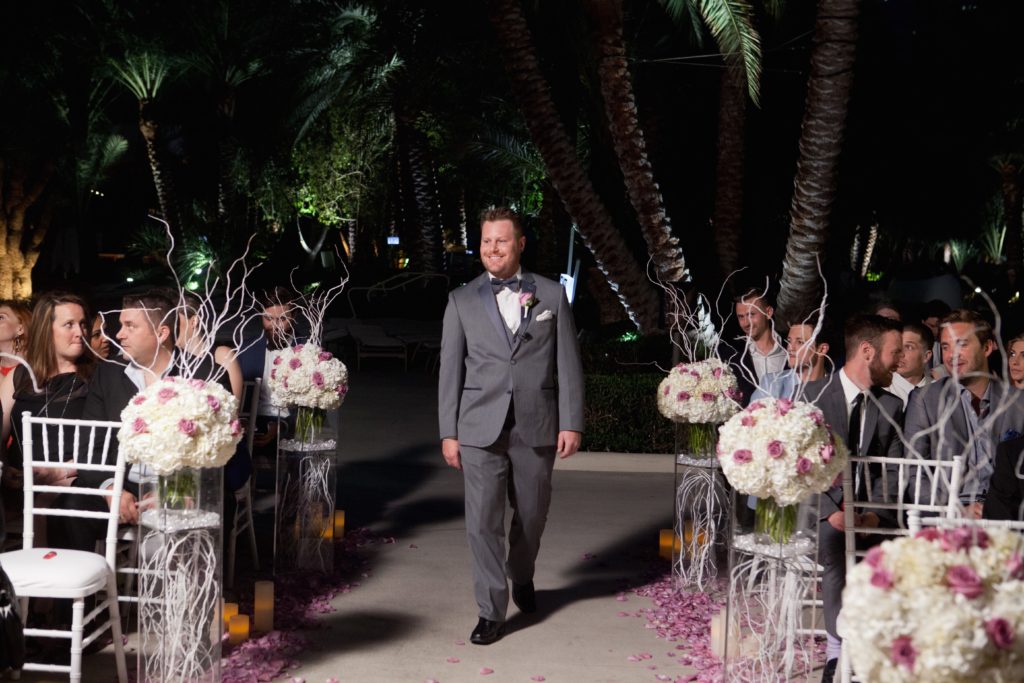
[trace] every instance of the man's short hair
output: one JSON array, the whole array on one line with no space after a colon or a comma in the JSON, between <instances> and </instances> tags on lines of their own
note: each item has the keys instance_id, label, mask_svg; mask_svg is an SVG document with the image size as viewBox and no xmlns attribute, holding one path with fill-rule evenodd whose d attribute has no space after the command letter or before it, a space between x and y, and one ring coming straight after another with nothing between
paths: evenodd
<instances>
[{"instance_id":1,"label":"man's short hair","mask_svg":"<svg viewBox=\"0 0 1024 683\"><path fill-rule=\"evenodd\" d=\"M982 346L993 339L993 331L991 323L978 313L968 309L955 309L941 319L940 324L940 335L942 329L951 324L958 323L965 323L971 325L976 336Z\"/></svg>"},{"instance_id":2,"label":"man's short hair","mask_svg":"<svg viewBox=\"0 0 1024 683\"><path fill-rule=\"evenodd\" d=\"M170 294L170 290L159 288L138 294L126 295L122 300L122 309L143 309L152 323L154 335L161 325L167 325L172 331L172 338L176 328L176 316L172 315L177 306L177 297Z\"/></svg>"},{"instance_id":3,"label":"man's short hair","mask_svg":"<svg viewBox=\"0 0 1024 683\"><path fill-rule=\"evenodd\" d=\"M847 358L866 340L876 351L880 350L882 336L888 332L902 333L903 325L898 321L872 314L856 314L847 319L844 329L845 353Z\"/></svg>"},{"instance_id":4,"label":"man's short hair","mask_svg":"<svg viewBox=\"0 0 1024 683\"><path fill-rule=\"evenodd\" d=\"M284 306L290 309L292 303L298 298L296 293L292 289L279 285L260 291L256 299L263 309L273 306Z\"/></svg>"},{"instance_id":5,"label":"man's short hair","mask_svg":"<svg viewBox=\"0 0 1024 683\"><path fill-rule=\"evenodd\" d=\"M733 304L747 303L758 300L762 301L765 307L775 305L771 298L769 289L766 287L754 287L752 286L745 289L733 297Z\"/></svg>"},{"instance_id":6,"label":"man's short hair","mask_svg":"<svg viewBox=\"0 0 1024 683\"><path fill-rule=\"evenodd\" d=\"M525 234L520 215L512 208L505 206L493 206L493 205L482 210L479 216L479 222L481 226L487 222L493 222L507 220L511 221L517 238L521 238Z\"/></svg>"},{"instance_id":7,"label":"man's short hair","mask_svg":"<svg viewBox=\"0 0 1024 683\"><path fill-rule=\"evenodd\" d=\"M940 319L943 318L951 312L950 306L943 301L938 299L934 299L925 304L922 311L921 318L923 320L933 317Z\"/></svg>"},{"instance_id":8,"label":"man's short hair","mask_svg":"<svg viewBox=\"0 0 1024 683\"><path fill-rule=\"evenodd\" d=\"M935 340L934 335L928 327L922 323L912 322L907 322L903 324L903 332L910 332L918 335L921 339L923 347L927 350L932 350Z\"/></svg>"}]
</instances>

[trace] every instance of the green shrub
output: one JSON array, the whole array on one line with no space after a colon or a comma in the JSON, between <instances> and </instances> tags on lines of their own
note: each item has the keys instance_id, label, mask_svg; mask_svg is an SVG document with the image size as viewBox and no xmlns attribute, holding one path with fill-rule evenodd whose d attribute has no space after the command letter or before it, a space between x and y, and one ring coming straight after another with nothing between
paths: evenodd
<instances>
[{"instance_id":1,"label":"green shrub","mask_svg":"<svg viewBox=\"0 0 1024 683\"><path fill-rule=\"evenodd\" d=\"M659 414L656 403L656 392L658 385L663 378L661 374L594 374L585 375L586 402L585 407L585 427L582 448L588 451L634 452L647 453L674 453L674 424Z\"/></svg>"}]
</instances>

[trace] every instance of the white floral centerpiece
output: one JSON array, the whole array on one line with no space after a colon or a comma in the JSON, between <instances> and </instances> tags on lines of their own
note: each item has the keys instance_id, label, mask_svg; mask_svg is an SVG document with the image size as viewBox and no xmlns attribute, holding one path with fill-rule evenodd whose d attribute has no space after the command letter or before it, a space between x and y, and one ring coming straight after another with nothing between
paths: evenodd
<instances>
[{"instance_id":1,"label":"white floral centerpiece","mask_svg":"<svg viewBox=\"0 0 1024 683\"><path fill-rule=\"evenodd\" d=\"M844 620L852 626L845 638L858 678L875 683L946 683L1024 680L1024 564L1020 534L1009 531L962 528L943 530L928 528L914 536L886 542L871 549L864 560L849 573L843 597Z\"/></svg>"},{"instance_id":2,"label":"white floral centerpiece","mask_svg":"<svg viewBox=\"0 0 1024 683\"><path fill-rule=\"evenodd\" d=\"M811 495L828 490L841 472L848 456L848 449L832 432L819 409L809 403L780 399L765 398L753 402L721 427L717 453L725 476L736 491L758 497L758 531L769 535L775 542L786 542L793 530L796 519L796 505Z\"/></svg>"},{"instance_id":3,"label":"white floral centerpiece","mask_svg":"<svg viewBox=\"0 0 1024 683\"><path fill-rule=\"evenodd\" d=\"M273 352L273 356L268 384L273 404L280 407L297 406L296 436L301 440L308 439L313 431L323 425L323 411L332 410L340 406L348 392L348 374L346 366L331 353L314 344L299 344Z\"/></svg>"},{"instance_id":4,"label":"white floral centerpiece","mask_svg":"<svg viewBox=\"0 0 1024 683\"><path fill-rule=\"evenodd\" d=\"M129 463L145 463L158 475L169 475L183 468L200 468L221 467L231 458L242 435L242 428L237 417L237 400L218 383L197 379L167 377L152 384L134 397L121 413L122 427L118 434L119 443Z\"/></svg>"},{"instance_id":5,"label":"white floral centerpiece","mask_svg":"<svg viewBox=\"0 0 1024 683\"><path fill-rule=\"evenodd\" d=\"M683 440L689 456L710 458L714 452L714 445L717 440L717 427L740 410L740 394L735 376L729 367L716 357L704 360L676 365L659 385L657 393L658 408L661 414L672 421L683 425Z\"/></svg>"}]
</instances>

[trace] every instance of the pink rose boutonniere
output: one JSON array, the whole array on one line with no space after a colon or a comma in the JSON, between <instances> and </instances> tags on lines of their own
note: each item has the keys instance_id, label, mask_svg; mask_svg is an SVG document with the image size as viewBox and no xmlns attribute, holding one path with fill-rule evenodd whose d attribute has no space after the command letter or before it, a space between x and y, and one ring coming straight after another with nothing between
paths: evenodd
<instances>
[{"instance_id":1,"label":"pink rose boutonniere","mask_svg":"<svg viewBox=\"0 0 1024 683\"><path fill-rule=\"evenodd\" d=\"M524 291L519 294L519 303L523 310L523 315L525 316L529 309L536 305L538 301L534 293L528 291Z\"/></svg>"}]
</instances>

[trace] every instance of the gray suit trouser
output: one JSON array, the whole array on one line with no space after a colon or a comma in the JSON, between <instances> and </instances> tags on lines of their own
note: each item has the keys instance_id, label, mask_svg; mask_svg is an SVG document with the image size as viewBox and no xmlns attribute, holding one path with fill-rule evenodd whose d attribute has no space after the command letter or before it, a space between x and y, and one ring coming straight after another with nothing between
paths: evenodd
<instances>
[{"instance_id":1,"label":"gray suit trouser","mask_svg":"<svg viewBox=\"0 0 1024 683\"><path fill-rule=\"evenodd\" d=\"M556 447L531 447L524 443L515 427L510 405L510 415L497 441L487 448L460 445L465 489L465 511L468 541L473 563L474 591L480 617L502 623L505 619L509 596L508 580L522 585L533 580L535 563L547 517L551 496L551 481ZM508 535L509 545L506 560L505 537L505 506L506 494L514 511Z\"/></svg>"}]
</instances>

